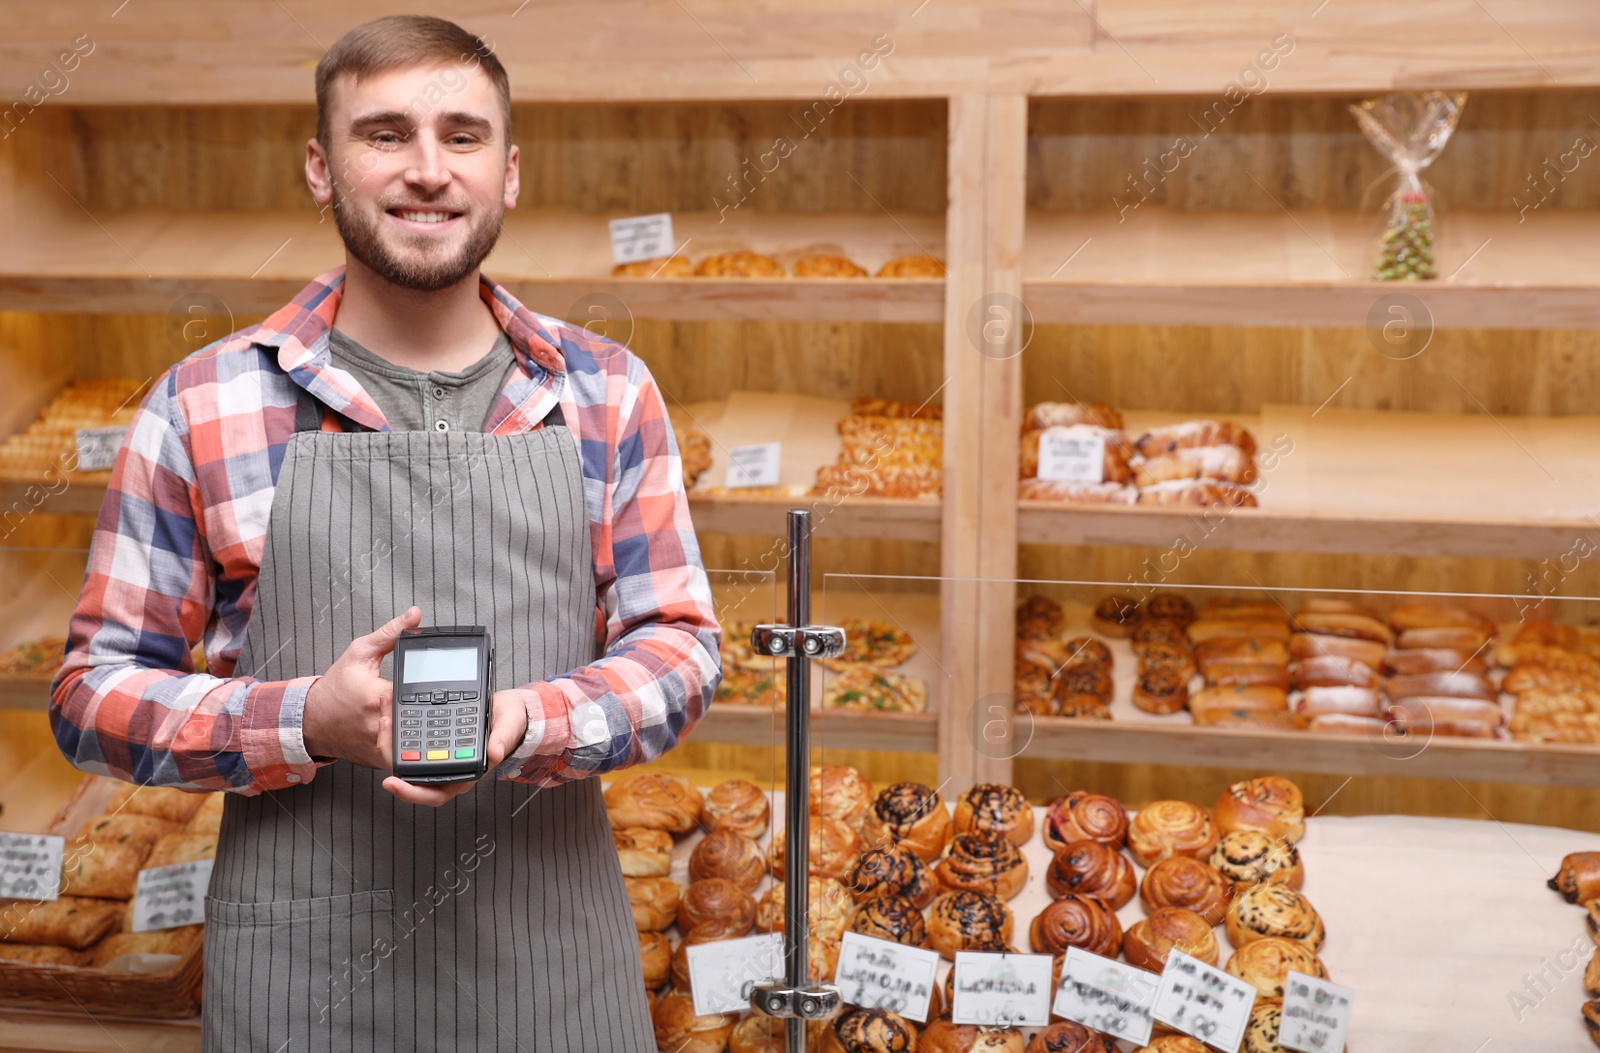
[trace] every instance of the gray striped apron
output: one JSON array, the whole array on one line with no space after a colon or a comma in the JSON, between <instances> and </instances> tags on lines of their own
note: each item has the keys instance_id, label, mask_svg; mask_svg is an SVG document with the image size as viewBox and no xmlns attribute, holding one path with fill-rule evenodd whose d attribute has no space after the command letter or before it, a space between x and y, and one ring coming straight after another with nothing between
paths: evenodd
<instances>
[{"instance_id":1,"label":"gray striped apron","mask_svg":"<svg viewBox=\"0 0 1600 1053\"><path fill-rule=\"evenodd\" d=\"M385 773L340 762L323 768L304 786L227 800L206 911L203 1048L210 1053L479 1050L536 1053L653 1050L636 934L598 783L590 779L542 789L489 776L439 809L400 802L380 786ZM530 683L588 664L598 654L590 531L576 441L556 415L540 430L512 436L460 433L322 433L304 404L278 476L256 595L236 673L274 681L324 672L350 641L417 603L425 624L483 624L493 633L497 687Z\"/></svg>"}]
</instances>

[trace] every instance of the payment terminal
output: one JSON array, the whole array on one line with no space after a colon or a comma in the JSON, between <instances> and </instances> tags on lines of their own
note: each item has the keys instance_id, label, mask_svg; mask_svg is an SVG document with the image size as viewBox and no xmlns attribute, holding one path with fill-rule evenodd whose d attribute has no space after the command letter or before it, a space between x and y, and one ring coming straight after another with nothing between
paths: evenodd
<instances>
[{"instance_id":1,"label":"payment terminal","mask_svg":"<svg viewBox=\"0 0 1600 1053\"><path fill-rule=\"evenodd\" d=\"M487 771L486 745L492 695L493 648L487 630L481 626L442 626L404 630L395 646L394 712L394 775L414 783L447 783L481 778Z\"/></svg>"}]
</instances>

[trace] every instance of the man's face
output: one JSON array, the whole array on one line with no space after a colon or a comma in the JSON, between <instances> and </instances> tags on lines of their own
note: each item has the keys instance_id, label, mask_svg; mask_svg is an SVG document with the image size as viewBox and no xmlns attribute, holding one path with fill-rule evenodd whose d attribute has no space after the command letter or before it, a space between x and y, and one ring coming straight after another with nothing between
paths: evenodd
<instances>
[{"instance_id":1,"label":"man's face","mask_svg":"<svg viewBox=\"0 0 1600 1053\"><path fill-rule=\"evenodd\" d=\"M485 73L465 63L396 69L357 80L341 75L334 84L328 121L327 153L315 139L308 144L307 178L318 204L333 204L336 225L350 255L392 284L422 292L448 287L471 275L493 248L501 230L505 209L515 207L518 191L518 151L506 143L507 131L498 93Z\"/></svg>"}]
</instances>

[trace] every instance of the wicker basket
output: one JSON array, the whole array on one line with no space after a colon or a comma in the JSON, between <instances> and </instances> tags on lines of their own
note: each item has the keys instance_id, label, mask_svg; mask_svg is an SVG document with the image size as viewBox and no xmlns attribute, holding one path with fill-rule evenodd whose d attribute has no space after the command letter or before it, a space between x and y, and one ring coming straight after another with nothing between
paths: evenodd
<instances>
[{"instance_id":1,"label":"wicker basket","mask_svg":"<svg viewBox=\"0 0 1600 1053\"><path fill-rule=\"evenodd\" d=\"M0 959L0 1007L36 1009L128 1017L171 1019L193 1017L198 1013L202 976L202 952L199 943L165 972L144 975L74 966L33 964ZM74 790L50 824L48 832L71 838L90 819L99 815L118 784L113 780L88 775Z\"/></svg>"}]
</instances>

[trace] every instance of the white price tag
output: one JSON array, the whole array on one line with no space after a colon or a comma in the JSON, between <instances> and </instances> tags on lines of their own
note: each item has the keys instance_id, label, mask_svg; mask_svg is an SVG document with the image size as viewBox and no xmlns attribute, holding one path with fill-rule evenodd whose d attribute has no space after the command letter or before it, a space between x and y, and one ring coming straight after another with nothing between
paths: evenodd
<instances>
[{"instance_id":1,"label":"white price tag","mask_svg":"<svg viewBox=\"0 0 1600 1053\"><path fill-rule=\"evenodd\" d=\"M1080 429L1053 426L1040 433L1037 478L1045 480L1099 483L1104 481L1105 436Z\"/></svg>"},{"instance_id":2,"label":"white price tag","mask_svg":"<svg viewBox=\"0 0 1600 1053\"><path fill-rule=\"evenodd\" d=\"M835 980L845 1002L866 1008L885 1009L920 1023L926 1021L940 957L937 952L847 931L842 938Z\"/></svg>"},{"instance_id":3,"label":"white price tag","mask_svg":"<svg viewBox=\"0 0 1600 1053\"><path fill-rule=\"evenodd\" d=\"M1053 1009L1056 1014L1094 1029L1144 1046L1148 1044L1153 1027L1151 1012L1159 978L1149 972L1073 947L1068 947Z\"/></svg>"},{"instance_id":4,"label":"white price tag","mask_svg":"<svg viewBox=\"0 0 1600 1053\"><path fill-rule=\"evenodd\" d=\"M52 835L0 832L0 898L15 898L35 900L57 900L61 885L65 838Z\"/></svg>"},{"instance_id":5,"label":"white price tag","mask_svg":"<svg viewBox=\"0 0 1600 1053\"><path fill-rule=\"evenodd\" d=\"M1154 1020L1174 1028L1228 1053L1235 1053L1242 1039L1257 993L1257 988L1178 950L1172 950L1161 977L1152 1014Z\"/></svg>"},{"instance_id":6,"label":"white price tag","mask_svg":"<svg viewBox=\"0 0 1600 1053\"><path fill-rule=\"evenodd\" d=\"M1340 1053L1344 1048L1349 1025L1353 993L1351 989L1293 971L1288 971L1278 1042L1284 1048L1309 1053Z\"/></svg>"},{"instance_id":7,"label":"white price tag","mask_svg":"<svg viewBox=\"0 0 1600 1053\"><path fill-rule=\"evenodd\" d=\"M87 471L109 470L114 467L116 457L129 429L122 427L88 428L78 429L75 435L78 470Z\"/></svg>"},{"instance_id":8,"label":"white price tag","mask_svg":"<svg viewBox=\"0 0 1600 1053\"><path fill-rule=\"evenodd\" d=\"M781 442L735 446L730 450L725 485L729 488L760 487L778 485L781 456Z\"/></svg>"},{"instance_id":9,"label":"white price tag","mask_svg":"<svg viewBox=\"0 0 1600 1053\"><path fill-rule=\"evenodd\" d=\"M1051 989L1052 958L1048 955L1020 954L1000 954L958 951L954 960L954 984L952 1018L955 1023L997 1026L1044 1026L1048 1024Z\"/></svg>"},{"instance_id":10,"label":"white price tag","mask_svg":"<svg viewBox=\"0 0 1600 1053\"><path fill-rule=\"evenodd\" d=\"M133 904L134 917L132 931L141 932L204 923L204 901L214 861L209 858L142 870L138 873Z\"/></svg>"},{"instance_id":11,"label":"white price tag","mask_svg":"<svg viewBox=\"0 0 1600 1053\"><path fill-rule=\"evenodd\" d=\"M772 933L690 946L686 952L695 1012L699 1015L736 1012L748 1009L750 992L754 984L782 976L784 968L781 934Z\"/></svg>"},{"instance_id":12,"label":"white price tag","mask_svg":"<svg viewBox=\"0 0 1600 1053\"><path fill-rule=\"evenodd\" d=\"M610 220L609 225L614 261L617 265L670 255L675 248L671 213L656 214Z\"/></svg>"}]
</instances>

